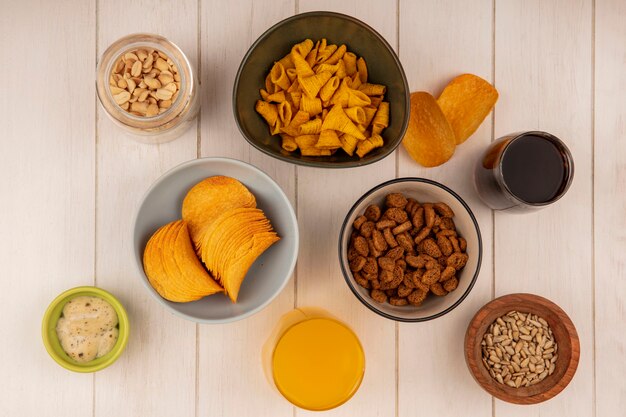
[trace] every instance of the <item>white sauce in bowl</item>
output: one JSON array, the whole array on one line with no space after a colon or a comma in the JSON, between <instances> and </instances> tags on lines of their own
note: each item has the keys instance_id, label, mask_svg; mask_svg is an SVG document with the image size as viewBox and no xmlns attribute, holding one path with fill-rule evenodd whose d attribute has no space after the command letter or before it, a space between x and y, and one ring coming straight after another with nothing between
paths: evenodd
<instances>
[{"instance_id":1,"label":"white sauce in bowl","mask_svg":"<svg viewBox=\"0 0 626 417\"><path fill-rule=\"evenodd\" d=\"M56 325L57 335L63 349L73 360L80 362L88 362L104 355L111 351L117 341L119 331L117 327L118 323L117 313L109 303L99 297L82 296L71 299L64 307L62 314Z\"/></svg>"}]
</instances>

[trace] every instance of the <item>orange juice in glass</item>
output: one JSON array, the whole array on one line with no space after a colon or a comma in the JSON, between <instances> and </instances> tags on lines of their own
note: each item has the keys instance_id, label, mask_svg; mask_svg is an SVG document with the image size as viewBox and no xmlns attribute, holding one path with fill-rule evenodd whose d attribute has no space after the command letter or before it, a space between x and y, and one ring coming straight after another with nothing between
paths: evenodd
<instances>
[{"instance_id":1,"label":"orange juice in glass","mask_svg":"<svg viewBox=\"0 0 626 417\"><path fill-rule=\"evenodd\" d=\"M314 411L320 411L332 409L348 401L359 388L364 374L365 364L364 352L357 336L349 327L322 309L312 308L298 308L282 316L273 332L264 345L262 354L265 373L271 384L291 403L301 408Z\"/></svg>"}]
</instances>

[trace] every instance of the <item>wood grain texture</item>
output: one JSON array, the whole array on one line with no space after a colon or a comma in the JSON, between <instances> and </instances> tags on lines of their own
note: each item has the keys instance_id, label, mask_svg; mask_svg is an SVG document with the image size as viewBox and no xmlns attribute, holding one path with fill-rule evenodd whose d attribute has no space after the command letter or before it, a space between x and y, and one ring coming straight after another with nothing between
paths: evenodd
<instances>
[{"instance_id":1,"label":"wood grain texture","mask_svg":"<svg viewBox=\"0 0 626 417\"><path fill-rule=\"evenodd\" d=\"M465 200L472 210L479 224L483 245L483 256L480 274L471 293L456 309L444 316L430 322L400 325L399 342L400 361L399 372L399 416L411 416L418 410L425 415L465 416L471 403L473 416L492 416L491 398L475 382L467 370L463 357L463 335L472 315L492 297L492 211L481 202L474 189L472 172L475 162L492 139L492 120L490 115L472 136L455 150L453 157L444 165L434 168L423 168L411 159L401 145L399 149L399 175L424 177L438 181L451 188ZM437 97L451 79L463 73L472 73L492 82L492 1L466 1L421 1L400 1L400 57L405 68L411 91L427 91ZM437 358L420 360L414 358Z\"/></svg>"},{"instance_id":2,"label":"wood grain texture","mask_svg":"<svg viewBox=\"0 0 626 417\"><path fill-rule=\"evenodd\" d=\"M356 299L348 288L340 271L337 253L338 237L342 222L349 209L359 197L372 187L395 176L395 160L392 154L383 160L365 167L339 170L329 170L298 167L298 216L302 243L297 270L298 275L297 302L299 306L314 306L324 308L351 327L359 337L365 351L366 367L364 379L359 390L349 402L336 409L325 413L331 416L357 415L362 416L391 416L396 412L395 401L396 390L395 355L396 349L395 324L371 312ZM352 0L343 2L327 1L301 1L299 3L299 12L325 10L343 13L356 17L374 28L393 46L397 44L395 3L389 2ZM297 410L297 416L311 415L315 413Z\"/></svg>"},{"instance_id":3,"label":"wood grain texture","mask_svg":"<svg viewBox=\"0 0 626 417\"><path fill-rule=\"evenodd\" d=\"M275 1L243 1L225 2L215 0L201 2L201 39L203 104L202 102L201 144L202 156L217 155L231 157L251 163L266 172L282 187L295 209L295 169L292 165L281 162L262 154L247 143L237 128L232 111L232 90L236 72L245 53L251 44L270 26L293 13L294 5L293 0ZM277 298L261 312L245 320L227 325L200 326L198 349L199 360L198 399L198 416L244 416L248 415L280 417L293 416L293 406L272 389L263 372L261 364L261 347L277 323L279 317L294 307L294 284L292 279ZM237 35L216 22L216 11L220 14L220 22L230 22Z\"/></svg>"},{"instance_id":4,"label":"wood grain texture","mask_svg":"<svg viewBox=\"0 0 626 417\"><path fill-rule=\"evenodd\" d=\"M580 354L580 346L577 332L569 316L557 305L545 298L534 294L518 293L504 295L493 300L481 308L471 320L465 335L464 350L466 362L476 382L492 395L504 401L523 405L534 404L549 400L560 393L569 383L577 370ZM546 320L557 342L558 350L558 358L555 363L554 373L535 385L528 387L513 388L499 383L492 378L482 361L483 357L481 343L490 325L497 319L512 311L535 314Z\"/></svg>"},{"instance_id":5,"label":"wood grain texture","mask_svg":"<svg viewBox=\"0 0 626 417\"><path fill-rule=\"evenodd\" d=\"M201 80L202 86L201 157L214 156L231 157L251 163L271 176L283 189L295 208L296 203L295 192L295 166L275 160L251 147L237 128L232 108L232 93L236 73L245 54L256 39L272 25L292 15L295 8L295 0L263 1L242 0L226 3L215 0L202 0L201 5ZM223 26L215 25L216 13L219 9L222 22L237 22L240 28L234 37L231 31L225 31ZM291 287L283 292L291 292Z\"/></svg>"},{"instance_id":6,"label":"wood grain texture","mask_svg":"<svg viewBox=\"0 0 626 417\"><path fill-rule=\"evenodd\" d=\"M514 1L496 4L495 82L501 94L495 121L495 137L522 130L545 130L562 139L570 149L575 162L575 178L567 194L557 203L536 213L521 215L513 215L503 212L495 214L495 253L496 295L522 291L540 294L556 303L570 315L580 335L581 357L578 372L566 390L549 402L528 408L523 408L496 401L496 415L519 416L557 415L590 416L593 411L593 386L592 369L593 347L592 272L591 259L593 250L591 225L592 217L591 180L592 127L591 2L582 1Z\"/></svg>"},{"instance_id":7,"label":"wood grain texture","mask_svg":"<svg viewBox=\"0 0 626 417\"><path fill-rule=\"evenodd\" d=\"M5 340L0 346L0 373L3 379L0 395L0 415L83 416L91 413L93 380L91 376L70 373L56 364L48 355L41 341L41 321L48 304L62 291L76 286L93 284L94 256L94 123L95 119L93 69L95 65L95 9L90 2L75 1L58 4L42 1L4 3L0 15L0 51L12 64L0 66L0 75L5 82L0 95L0 193L2 201L0 259L3 270L0 288L0 313L4 319Z\"/></svg>"},{"instance_id":8,"label":"wood grain texture","mask_svg":"<svg viewBox=\"0 0 626 417\"><path fill-rule=\"evenodd\" d=\"M24 0L4 3L0 17L0 52L9 62L1 66L0 111L0 194L2 198L0 257L0 315L20 319L4 321L10 343L2 343L0 414L32 416L300 416L312 414L294 408L270 388L261 371L261 346L282 314L296 305L323 307L350 325L364 343L367 365L364 383L354 398L328 416L410 416L421 415L502 417L551 415L617 417L626 409L626 343L625 264L626 110L626 8L623 0L397 1L266 0L60 1ZM425 170L410 160L404 150L368 167L340 171L302 168L276 161L252 149L238 132L230 109L232 85L238 64L251 43L269 26L292 13L323 9L344 12L366 21L397 47L413 92L421 89L437 95L452 77L469 71L495 83L501 95L495 111L443 167ZM167 313L143 288L132 255L132 224L135 208L149 185L169 168L198 156L198 148L202 156L227 156L253 163L276 179L298 210L302 241L296 278L266 310L242 322L221 326L198 326ZM346 286L338 266L336 250L339 227L352 203L368 189L397 175L429 177L450 186L467 201L479 221L485 247L480 277L468 298L453 312L430 323L399 325L376 316L357 301ZM517 406L495 401L474 382L463 361L462 336L473 314L491 298L494 267L496 295L524 291L543 295L560 305L571 316L580 336L581 355L578 369L570 385L557 397L536 406ZM136 143L111 123L96 102L94 82L97 57L116 39L142 30L162 34L178 44L199 69L202 85L202 111L199 125L174 142L158 146ZM492 127L497 137L516 131L542 128L566 141L577 164L573 186L561 201L538 213L523 215L496 214L493 230L492 215L475 194L470 173L476 159L492 139ZM68 373L49 358L40 340L41 318L49 302L65 288L95 284L116 294L129 310L131 334L127 349L117 363L94 376Z\"/></svg>"},{"instance_id":9,"label":"wood grain texture","mask_svg":"<svg viewBox=\"0 0 626 417\"><path fill-rule=\"evenodd\" d=\"M626 27L623 20L626 15L626 3L618 0L598 0L595 4L595 115L594 179L595 305L595 383L595 416L622 416L626 407L626 383L624 379L626 372L626 334L623 330L626 319L626 279L626 191Z\"/></svg>"},{"instance_id":10,"label":"wood grain texture","mask_svg":"<svg viewBox=\"0 0 626 417\"><path fill-rule=\"evenodd\" d=\"M114 365L96 375L95 400L95 416L134 416L138 415L191 417L195 415L196 361L196 330L194 324L170 314L148 294L140 280L132 253L132 237L134 213L142 197L152 182L171 167L196 157L196 128L192 129L175 141L162 145L149 145L135 142L110 121L100 106L98 110L97 183L97 285L115 294L128 310L131 334L126 351ZM177 44L195 66L197 61L197 4L195 0L178 0L156 3L149 1L126 2L118 1L99 2L98 19L98 45L100 54L114 41L125 35L142 31L161 34Z\"/></svg>"}]
</instances>

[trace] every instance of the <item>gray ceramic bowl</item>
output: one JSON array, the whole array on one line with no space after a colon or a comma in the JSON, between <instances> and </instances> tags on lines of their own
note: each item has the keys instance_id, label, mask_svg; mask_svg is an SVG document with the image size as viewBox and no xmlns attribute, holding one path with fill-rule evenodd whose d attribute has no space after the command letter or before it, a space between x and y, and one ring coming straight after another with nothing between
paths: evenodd
<instances>
[{"instance_id":1,"label":"gray ceramic bowl","mask_svg":"<svg viewBox=\"0 0 626 417\"><path fill-rule=\"evenodd\" d=\"M482 257L482 243L479 227L474 215L469 207L460 196L446 186L431 180L420 178L398 178L378 185L363 195L354 205L348 213L343 223L339 238L339 257L341 269L347 284L358 299L367 307L378 314L389 319L406 322L417 322L430 320L442 316L457 307L468 296L476 281L479 273ZM347 249L354 220L365 211L370 204L379 204L382 208L386 194L399 192L407 197L411 197L420 202L445 202L455 213L454 220L457 232L467 240L467 252L469 259L466 265L457 276L460 284L456 290L443 297L429 295L422 305L418 307L410 306L393 306L387 303L381 304L374 301L369 295L368 291L356 283L348 266Z\"/></svg>"},{"instance_id":2,"label":"gray ceramic bowl","mask_svg":"<svg viewBox=\"0 0 626 417\"><path fill-rule=\"evenodd\" d=\"M150 187L139 206L135 219L133 242L134 256L143 283L156 300L173 313L192 321L203 323L225 323L245 318L259 311L269 304L280 292L288 282L294 269L297 257L299 244L299 235L296 217L291 204L282 190L268 175L249 164L236 160L224 158L204 158L186 162L174 168L163 175ZM258 207L263 210L281 239L261 255L251 267L241 288L237 303L233 304L224 294L216 294L191 303L176 303L165 300L150 285L144 272L142 259L145 246L149 238L160 226L180 218L182 202L187 191L194 185L205 178L217 175L223 175L232 177L242 182L256 197Z\"/></svg>"},{"instance_id":3,"label":"gray ceramic bowl","mask_svg":"<svg viewBox=\"0 0 626 417\"><path fill-rule=\"evenodd\" d=\"M311 12L293 16L278 23L265 32L251 47L244 57L237 74L233 92L233 108L236 121L240 130L249 143L264 153L287 162L303 165L327 168L343 168L367 165L383 158L391 153L400 143L408 126L410 103L410 93L407 81L401 64L393 49L380 34L364 23L352 17L332 12ZM341 150L332 156L318 157L303 157L297 152L289 153L281 149L279 136L271 136L266 122L255 112L255 103L260 98L259 89L264 88L264 80L274 62L289 53L293 45L307 38L315 41L326 37L330 43L346 44L348 50L365 58L368 68L369 82L387 85L386 100L390 102L390 125L383 133L385 145L371 152L361 159L355 155L351 157Z\"/></svg>"}]
</instances>

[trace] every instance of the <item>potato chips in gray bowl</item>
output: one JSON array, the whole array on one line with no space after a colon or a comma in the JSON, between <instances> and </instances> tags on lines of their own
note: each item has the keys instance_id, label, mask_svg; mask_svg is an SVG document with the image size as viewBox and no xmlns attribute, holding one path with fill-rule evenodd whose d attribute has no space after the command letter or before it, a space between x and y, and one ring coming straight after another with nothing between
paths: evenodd
<instances>
[{"instance_id":1,"label":"potato chips in gray bowl","mask_svg":"<svg viewBox=\"0 0 626 417\"><path fill-rule=\"evenodd\" d=\"M266 174L254 166L237 160L224 158L203 158L186 162L172 169L159 178L149 189L140 204L135 217L133 240L133 250L136 263L142 282L155 299L171 312L186 319L200 323L226 323L246 318L261 310L271 302L285 286L293 273L298 253L299 235L296 217L290 202L279 186ZM162 226L181 218L181 207L184 199L190 189L203 180L216 176L223 176L233 178L245 186L256 198L256 207L263 212L280 239L264 251L249 268L241 285L235 303L222 292L207 296L191 302L173 302L161 297L162 290L158 291L153 287L144 267L144 251L151 236ZM171 272L168 278L172 280L185 279ZM224 199L231 198L227 194Z\"/></svg>"}]
</instances>

